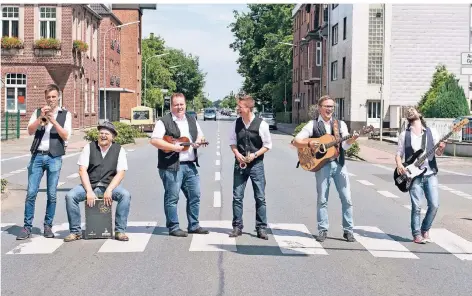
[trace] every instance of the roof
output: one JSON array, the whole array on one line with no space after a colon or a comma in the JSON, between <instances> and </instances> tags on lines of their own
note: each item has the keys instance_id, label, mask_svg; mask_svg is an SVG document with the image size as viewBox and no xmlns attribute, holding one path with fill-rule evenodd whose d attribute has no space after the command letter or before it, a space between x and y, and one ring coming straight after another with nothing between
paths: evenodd
<instances>
[{"instance_id":1,"label":"roof","mask_svg":"<svg viewBox=\"0 0 472 296\"><path fill-rule=\"evenodd\" d=\"M136 93L134 92L136 91L125 88L100 88L100 91L102 91L106 90L107 92L111 92L128 93Z\"/></svg>"},{"instance_id":2,"label":"roof","mask_svg":"<svg viewBox=\"0 0 472 296\"><path fill-rule=\"evenodd\" d=\"M303 4L304 3L297 3L293 9L292 12L292 17L294 17L297 12L301 7Z\"/></svg>"},{"instance_id":3,"label":"roof","mask_svg":"<svg viewBox=\"0 0 472 296\"><path fill-rule=\"evenodd\" d=\"M122 25L123 24L121 20L115 15L113 13L108 7L103 4L89 4L88 6L93 10L100 15L105 16L109 16L114 19L120 25Z\"/></svg>"},{"instance_id":4,"label":"roof","mask_svg":"<svg viewBox=\"0 0 472 296\"><path fill-rule=\"evenodd\" d=\"M157 5L155 4L112 4L112 9L134 10L145 10L143 9L155 10L157 9Z\"/></svg>"},{"instance_id":5,"label":"roof","mask_svg":"<svg viewBox=\"0 0 472 296\"><path fill-rule=\"evenodd\" d=\"M103 18L95 11L88 6L90 5L82 4L83 7L90 12L96 17L100 20Z\"/></svg>"}]
</instances>

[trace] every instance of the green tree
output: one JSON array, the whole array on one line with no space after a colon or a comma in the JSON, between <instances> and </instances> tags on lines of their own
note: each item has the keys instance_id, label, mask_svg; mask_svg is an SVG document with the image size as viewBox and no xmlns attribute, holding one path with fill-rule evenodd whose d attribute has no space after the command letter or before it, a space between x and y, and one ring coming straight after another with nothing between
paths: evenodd
<instances>
[{"instance_id":1,"label":"green tree","mask_svg":"<svg viewBox=\"0 0 472 296\"><path fill-rule=\"evenodd\" d=\"M291 12L294 6L293 4L249 4L247 13L234 12L235 21L229 25L236 40L229 47L240 54L237 61L239 65L238 71L244 78L242 89L246 93L250 94L255 98L257 107L261 110L261 105L273 106L276 111L282 111L284 98L291 96L292 88L291 76L292 62L292 47L278 42L293 43ZM292 109L289 104L288 109Z\"/></svg>"},{"instance_id":2,"label":"green tree","mask_svg":"<svg viewBox=\"0 0 472 296\"><path fill-rule=\"evenodd\" d=\"M469 108L466 96L463 88L458 84L458 80L452 75L447 77L446 81L442 84L437 94L437 98L430 104L424 116L428 118L457 118L457 117L469 115Z\"/></svg>"},{"instance_id":3,"label":"green tree","mask_svg":"<svg viewBox=\"0 0 472 296\"><path fill-rule=\"evenodd\" d=\"M453 77L453 74L448 72L444 64L439 64L436 69L433 75L430 87L426 93L422 97L418 105L418 110L426 117L430 117L429 113L431 109L431 105L436 101L439 91L441 87L445 82L448 78Z\"/></svg>"}]
</instances>

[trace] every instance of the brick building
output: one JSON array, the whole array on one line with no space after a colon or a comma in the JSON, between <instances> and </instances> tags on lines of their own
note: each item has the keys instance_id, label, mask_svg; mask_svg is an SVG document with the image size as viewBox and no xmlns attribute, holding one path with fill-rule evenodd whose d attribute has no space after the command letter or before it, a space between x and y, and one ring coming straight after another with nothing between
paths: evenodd
<instances>
[{"instance_id":1,"label":"brick building","mask_svg":"<svg viewBox=\"0 0 472 296\"><path fill-rule=\"evenodd\" d=\"M328 92L328 83L327 79L328 75L327 47L328 27L328 5L322 4L297 4L292 12L293 24L293 67L292 80L293 84L292 89L292 122L297 123L305 121L309 118L309 107L317 102L320 97Z\"/></svg>"},{"instance_id":2,"label":"brick building","mask_svg":"<svg viewBox=\"0 0 472 296\"><path fill-rule=\"evenodd\" d=\"M121 38L122 49L121 58L121 87L131 90L136 90L132 93L126 92L121 93L120 106L120 119L131 119L131 108L141 105L142 56L141 48L142 30L142 17L144 9L156 10L156 4L112 4L112 12L124 23L134 22L139 21L139 23L131 25L122 29Z\"/></svg>"},{"instance_id":3,"label":"brick building","mask_svg":"<svg viewBox=\"0 0 472 296\"><path fill-rule=\"evenodd\" d=\"M1 111L20 111L22 129L26 127L32 112L45 104L44 97L44 89L47 84L55 83L61 88L60 99L60 104L73 114L73 128L80 128L95 125L98 121L97 111L98 107L98 63L98 33L101 17L86 5L43 4L9 4L1 6L2 14L2 36L15 37L9 39L13 48L2 48L1 67L2 86L1 93Z\"/></svg>"}]
</instances>

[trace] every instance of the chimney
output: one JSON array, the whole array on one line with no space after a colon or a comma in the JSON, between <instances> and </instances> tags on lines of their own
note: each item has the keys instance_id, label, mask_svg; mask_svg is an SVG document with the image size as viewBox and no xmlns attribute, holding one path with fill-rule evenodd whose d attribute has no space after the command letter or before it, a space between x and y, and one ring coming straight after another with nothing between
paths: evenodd
<instances>
[{"instance_id":1,"label":"chimney","mask_svg":"<svg viewBox=\"0 0 472 296\"><path fill-rule=\"evenodd\" d=\"M150 33L150 39L153 39L154 37L154 33Z\"/></svg>"}]
</instances>

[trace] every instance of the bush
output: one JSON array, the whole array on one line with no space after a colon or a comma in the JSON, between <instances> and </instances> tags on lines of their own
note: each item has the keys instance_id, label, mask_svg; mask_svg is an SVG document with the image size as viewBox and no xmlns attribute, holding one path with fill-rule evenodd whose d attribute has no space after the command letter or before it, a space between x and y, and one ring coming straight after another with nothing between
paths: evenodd
<instances>
[{"instance_id":1,"label":"bush","mask_svg":"<svg viewBox=\"0 0 472 296\"><path fill-rule=\"evenodd\" d=\"M357 156L360 151L360 147L358 143L359 142L354 142L349 149L345 151L346 156L350 157L355 156Z\"/></svg>"},{"instance_id":2,"label":"bush","mask_svg":"<svg viewBox=\"0 0 472 296\"><path fill-rule=\"evenodd\" d=\"M442 85L439 90L437 94L437 98L429 106L424 115L427 118L457 118L457 117L469 115L469 108L466 96L465 97L464 89L458 83L458 82L454 76L449 76L446 80Z\"/></svg>"},{"instance_id":3,"label":"bush","mask_svg":"<svg viewBox=\"0 0 472 296\"><path fill-rule=\"evenodd\" d=\"M1 193L4 193L7 185L8 183L9 182L5 179L1 179Z\"/></svg>"},{"instance_id":4,"label":"bush","mask_svg":"<svg viewBox=\"0 0 472 296\"><path fill-rule=\"evenodd\" d=\"M120 122L113 122L118 133L118 136L115 138L115 142L121 145L132 143L135 143L135 138L143 138L147 137L147 134L141 132L134 127L128 124ZM88 141L96 141L98 138L98 131L95 127L86 132L84 139Z\"/></svg>"},{"instance_id":5,"label":"bush","mask_svg":"<svg viewBox=\"0 0 472 296\"><path fill-rule=\"evenodd\" d=\"M438 95L439 90L446 80L452 76L452 74L448 72L445 66L440 64L436 67L436 71L433 75L430 87L426 93L422 97L418 105L418 109L420 113L422 113L426 118L428 112L431 108L431 106L435 101Z\"/></svg>"},{"instance_id":6,"label":"bush","mask_svg":"<svg viewBox=\"0 0 472 296\"><path fill-rule=\"evenodd\" d=\"M299 124L294 130L294 131L292 135L295 136L298 134L307 123L308 122L303 122Z\"/></svg>"}]
</instances>

